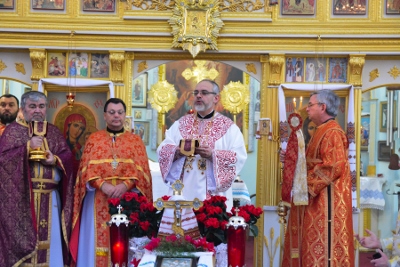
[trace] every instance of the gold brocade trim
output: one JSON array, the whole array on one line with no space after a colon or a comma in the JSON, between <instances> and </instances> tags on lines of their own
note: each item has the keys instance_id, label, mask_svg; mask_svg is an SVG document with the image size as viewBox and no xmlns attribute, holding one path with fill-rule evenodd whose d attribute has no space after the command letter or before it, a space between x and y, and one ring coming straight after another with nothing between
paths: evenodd
<instances>
[{"instance_id":1,"label":"gold brocade trim","mask_svg":"<svg viewBox=\"0 0 400 267\"><path fill-rule=\"evenodd\" d=\"M146 174L143 169L142 166L138 165L136 165L137 169L138 170L142 172L144 177L148 183L149 181L150 183L151 177ZM135 180L139 180L138 178L134 178Z\"/></svg>"},{"instance_id":2,"label":"gold brocade trim","mask_svg":"<svg viewBox=\"0 0 400 267\"><path fill-rule=\"evenodd\" d=\"M50 265L46 263L38 264L26 263L24 263L20 265L15 265L13 266L28 267L51 267Z\"/></svg>"},{"instance_id":3,"label":"gold brocade trim","mask_svg":"<svg viewBox=\"0 0 400 267\"><path fill-rule=\"evenodd\" d=\"M88 164L97 164L110 163L114 161L114 159L101 159L99 160L90 160ZM124 163L133 163L135 162L131 159L122 159L119 158L115 159L116 161Z\"/></svg>"},{"instance_id":4,"label":"gold brocade trim","mask_svg":"<svg viewBox=\"0 0 400 267\"><path fill-rule=\"evenodd\" d=\"M96 256L102 256L107 257L109 252L109 249L107 248L96 248Z\"/></svg>"},{"instance_id":5,"label":"gold brocade trim","mask_svg":"<svg viewBox=\"0 0 400 267\"><path fill-rule=\"evenodd\" d=\"M57 184L59 183L54 180L48 179L44 179L40 177L38 178L31 178L32 182L43 182L48 183Z\"/></svg>"},{"instance_id":6,"label":"gold brocade trim","mask_svg":"<svg viewBox=\"0 0 400 267\"><path fill-rule=\"evenodd\" d=\"M53 184L57 185L59 183L55 181L54 180L38 178L31 178L32 182L36 182L41 183L37 186L41 188L32 188L32 191L35 193L50 193L55 190L57 190L56 188L50 189L44 189L46 188L46 184Z\"/></svg>"},{"instance_id":7,"label":"gold brocade trim","mask_svg":"<svg viewBox=\"0 0 400 267\"><path fill-rule=\"evenodd\" d=\"M39 241L39 244L38 249L41 250L50 249L50 241Z\"/></svg>"}]
</instances>

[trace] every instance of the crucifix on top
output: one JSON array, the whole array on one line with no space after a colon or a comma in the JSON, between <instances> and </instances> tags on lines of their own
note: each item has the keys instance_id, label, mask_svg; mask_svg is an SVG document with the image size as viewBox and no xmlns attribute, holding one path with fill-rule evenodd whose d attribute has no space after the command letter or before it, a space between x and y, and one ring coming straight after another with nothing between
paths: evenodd
<instances>
[{"instance_id":1,"label":"crucifix on top","mask_svg":"<svg viewBox=\"0 0 400 267\"><path fill-rule=\"evenodd\" d=\"M209 79L214 80L219 74L219 73L213 66L210 70L209 68L205 66L206 62L205 60L195 60L194 63L197 66L190 69L191 68L187 68L182 72L182 76L187 80L191 80L189 79L196 78L197 83L204 79Z\"/></svg>"},{"instance_id":2,"label":"crucifix on top","mask_svg":"<svg viewBox=\"0 0 400 267\"><path fill-rule=\"evenodd\" d=\"M193 209L197 210L203 206L203 202L196 198L192 201L184 200L183 195L182 197L182 192L184 185L180 180L176 180L171 186L173 190L173 195L170 200L165 201L161 198L159 198L153 203L154 207L158 210L167 209L173 209L174 218L174 222L172 225L172 231L178 236L185 236L185 230L182 226L182 213L183 209Z\"/></svg>"}]
</instances>

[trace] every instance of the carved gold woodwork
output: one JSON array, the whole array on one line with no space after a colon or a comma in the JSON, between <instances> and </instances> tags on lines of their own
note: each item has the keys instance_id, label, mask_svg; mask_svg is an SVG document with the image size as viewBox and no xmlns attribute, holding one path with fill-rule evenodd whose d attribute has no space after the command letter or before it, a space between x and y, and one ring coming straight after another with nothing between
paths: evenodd
<instances>
[{"instance_id":1,"label":"carved gold woodwork","mask_svg":"<svg viewBox=\"0 0 400 267\"><path fill-rule=\"evenodd\" d=\"M24 68L24 63L18 62L17 63L16 61L15 66L16 71L21 73L25 75L26 73L25 66Z\"/></svg>"},{"instance_id":2,"label":"carved gold woodwork","mask_svg":"<svg viewBox=\"0 0 400 267\"><path fill-rule=\"evenodd\" d=\"M220 18L220 13L218 10L219 4L219 0L202 0L198 1L188 0L180 0L182 1L176 2L173 14L169 21L172 28L172 33L173 37L172 47L180 47L184 50L188 50L194 59L200 51L205 52L207 49L218 50L217 45L217 39L220 30L224 24Z\"/></svg>"},{"instance_id":3,"label":"carved gold woodwork","mask_svg":"<svg viewBox=\"0 0 400 267\"><path fill-rule=\"evenodd\" d=\"M143 61L138 64L138 68L137 72L139 73L147 69L148 68L147 61Z\"/></svg>"},{"instance_id":4,"label":"carved gold woodwork","mask_svg":"<svg viewBox=\"0 0 400 267\"><path fill-rule=\"evenodd\" d=\"M253 12L265 8L264 2L259 0L251 1L242 1L221 1L219 4L219 10L221 11L234 12L238 13L243 12ZM150 0L131 0L130 5L142 10L150 10L165 11L173 9L176 1L170 0L162 0L157 2ZM271 8L267 6L265 11L271 12Z\"/></svg>"},{"instance_id":5,"label":"carved gold woodwork","mask_svg":"<svg viewBox=\"0 0 400 267\"><path fill-rule=\"evenodd\" d=\"M6 70L7 66L1 59L0 61L0 74L5 68Z\"/></svg>"},{"instance_id":6,"label":"carved gold woodwork","mask_svg":"<svg viewBox=\"0 0 400 267\"><path fill-rule=\"evenodd\" d=\"M234 115L234 121L236 124L236 115L246 108L250 101L250 93L248 88L240 82L233 82L231 81L228 85L224 86L223 90L221 92L221 102L224 108L229 111Z\"/></svg>"},{"instance_id":7,"label":"carved gold woodwork","mask_svg":"<svg viewBox=\"0 0 400 267\"><path fill-rule=\"evenodd\" d=\"M369 82L372 82L373 81L380 76L380 74L378 68L377 68L373 70L369 73L370 80L369 78Z\"/></svg>"},{"instance_id":8,"label":"carved gold woodwork","mask_svg":"<svg viewBox=\"0 0 400 267\"><path fill-rule=\"evenodd\" d=\"M274 234L274 228L270 228L270 231L269 238L271 242L271 243L269 242L267 237L264 234L264 243L266 247L268 253L269 259L269 266L273 266L273 260L275 257L278 248L279 248L281 241L280 243L280 238L282 237L278 236L274 241L275 232Z\"/></svg>"},{"instance_id":9,"label":"carved gold woodwork","mask_svg":"<svg viewBox=\"0 0 400 267\"><path fill-rule=\"evenodd\" d=\"M391 76L395 79L400 75L400 70L396 67L398 66L393 66L395 67L391 68L389 72L388 72L390 75Z\"/></svg>"},{"instance_id":10,"label":"carved gold woodwork","mask_svg":"<svg viewBox=\"0 0 400 267\"><path fill-rule=\"evenodd\" d=\"M46 59L46 53L45 49L30 49L30 56L32 67L32 71L31 80L36 81L40 80L44 75L45 69L45 65L44 63Z\"/></svg>"},{"instance_id":11,"label":"carved gold woodwork","mask_svg":"<svg viewBox=\"0 0 400 267\"><path fill-rule=\"evenodd\" d=\"M265 6L264 1L257 0L253 1L246 1L239 0L235 1L221 1L218 5L220 11L235 12L237 13L242 12L251 12L263 9ZM131 0L130 5L142 10L150 10L165 11L173 9L175 5L175 1L171 0L162 0L158 1L146 0ZM268 6L266 11L271 11Z\"/></svg>"},{"instance_id":12,"label":"carved gold woodwork","mask_svg":"<svg viewBox=\"0 0 400 267\"><path fill-rule=\"evenodd\" d=\"M182 72L182 76L187 80L189 80L195 77L197 83L204 79L209 79L214 80L219 74L219 73L213 66L210 70L205 66L206 62L205 60L195 60L194 63L196 66L191 69L187 68Z\"/></svg>"},{"instance_id":13,"label":"carved gold woodwork","mask_svg":"<svg viewBox=\"0 0 400 267\"><path fill-rule=\"evenodd\" d=\"M154 109L158 111L159 117L159 129L163 129L165 126L165 115L168 111L174 107L178 100L177 96L178 92L175 89L174 85L170 84L165 80L158 82L152 86L148 93L148 101Z\"/></svg>"},{"instance_id":14,"label":"carved gold woodwork","mask_svg":"<svg viewBox=\"0 0 400 267\"><path fill-rule=\"evenodd\" d=\"M278 85L281 83L281 79L282 67L283 66L285 62L285 58L284 55L277 55L275 56L271 56L269 60L270 66L270 71L269 84L272 85Z\"/></svg>"},{"instance_id":15,"label":"carved gold woodwork","mask_svg":"<svg viewBox=\"0 0 400 267\"><path fill-rule=\"evenodd\" d=\"M247 71L252 73L257 74L257 70L254 64L255 63L246 63L246 69Z\"/></svg>"},{"instance_id":16,"label":"carved gold woodwork","mask_svg":"<svg viewBox=\"0 0 400 267\"><path fill-rule=\"evenodd\" d=\"M125 62L125 57L124 52L118 51L110 51L111 74L110 77L111 81L115 83L123 83L123 65Z\"/></svg>"},{"instance_id":17,"label":"carved gold woodwork","mask_svg":"<svg viewBox=\"0 0 400 267\"><path fill-rule=\"evenodd\" d=\"M361 55L354 56L350 55L349 65L350 73L349 82L355 86L362 86L362 73L363 67L365 63L365 55Z\"/></svg>"}]
</instances>

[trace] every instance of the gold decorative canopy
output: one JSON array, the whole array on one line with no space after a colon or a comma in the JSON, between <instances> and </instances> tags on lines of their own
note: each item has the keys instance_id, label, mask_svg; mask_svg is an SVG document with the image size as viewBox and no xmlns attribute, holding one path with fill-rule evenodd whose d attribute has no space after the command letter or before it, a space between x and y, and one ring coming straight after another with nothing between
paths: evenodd
<instances>
[{"instance_id":1,"label":"gold decorative canopy","mask_svg":"<svg viewBox=\"0 0 400 267\"><path fill-rule=\"evenodd\" d=\"M174 37L172 47L181 47L185 50L188 50L192 55L194 59L200 51L204 52L208 49L218 50L217 45L217 39L220 30L224 24L220 18L219 5L219 0L179 0L175 2L175 6L173 14L169 22L172 28L172 33Z\"/></svg>"},{"instance_id":2,"label":"gold decorative canopy","mask_svg":"<svg viewBox=\"0 0 400 267\"><path fill-rule=\"evenodd\" d=\"M223 87L225 88L221 91L221 102L224 108L232 113L236 119L236 115L246 108L250 101L250 93L248 88L240 82L231 82L227 85Z\"/></svg>"}]
</instances>

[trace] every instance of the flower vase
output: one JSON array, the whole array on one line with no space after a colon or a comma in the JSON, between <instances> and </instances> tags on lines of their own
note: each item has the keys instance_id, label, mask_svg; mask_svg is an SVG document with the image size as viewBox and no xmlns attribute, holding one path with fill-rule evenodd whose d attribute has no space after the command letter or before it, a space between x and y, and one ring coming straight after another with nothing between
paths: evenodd
<instances>
[{"instance_id":1,"label":"flower vase","mask_svg":"<svg viewBox=\"0 0 400 267\"><path fill-rule=\"evenodd\" d=\"M129 261L128 260L129 267L136 267L132 264L131 263L134 259L139 260L143 257L145 251L144 247L150 240L149 238L145 236L146 237L134 237L130 239L129 240L129 253L128 257Z\"/></svg>"},{"instance_id":2,"label":"flower vase","mask_svg":"<svg viewBox=\"0 0 400 267\"><path fill-rule=\"evenodd\" d=\"M215 247L216 255L216 267L227 267L228 265L228 259L227 248L227 244L221 243L221 244Z\"/></svg>"}]
</instances>

